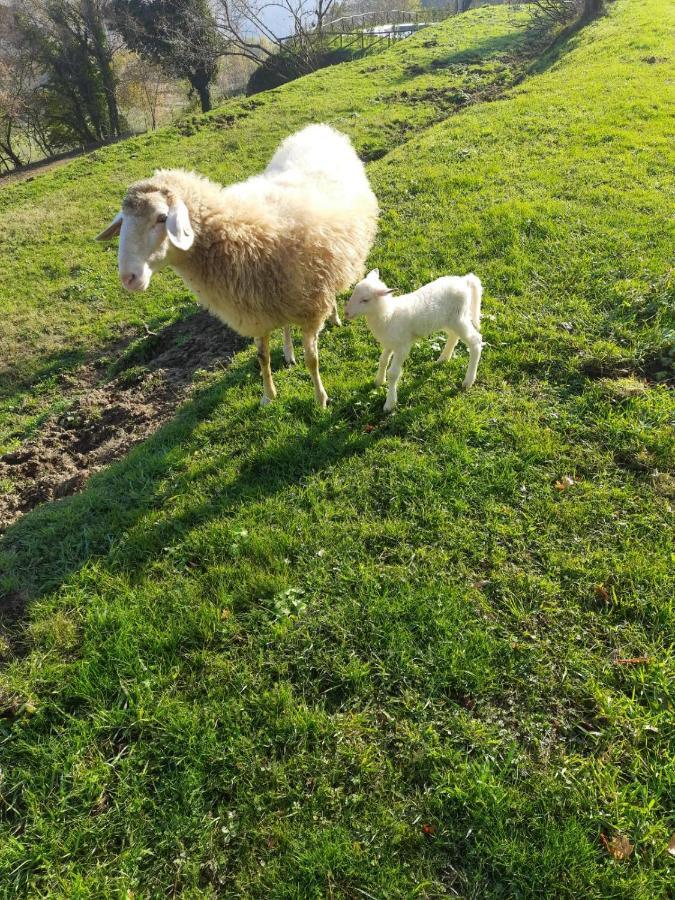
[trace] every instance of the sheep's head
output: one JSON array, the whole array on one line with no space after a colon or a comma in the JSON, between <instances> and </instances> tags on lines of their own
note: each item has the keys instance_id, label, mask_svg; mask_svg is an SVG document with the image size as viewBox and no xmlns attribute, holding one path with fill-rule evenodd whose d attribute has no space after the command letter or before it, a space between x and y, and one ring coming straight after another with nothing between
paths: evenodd
<instances>
[{"instance_id":1,"label":"sheep's head","mask_svg":"<svg viewBox=\"0 0 675 900\"><path fill-rule=\"evenodd\" d=\"M107 228L97 236L96 240L105 241L120 235L118 259L119 273L123 287L131 291L144 291L148 286L153 273L170 263L174 250L187 251L192 246L194 235L188 210L184 202L167 189L151 180L131 185L123 202L122 209Z\"/></svg>"},{"instance_id":2,"label":"sheep's head","mask_svg":"<svg viewBox=\"0 0 675 900\"><path fill-rule=\"evenodd\" d=\"M345 318L349 320L368 313L379 300L392 294L392 291L380 278L378 269L374 269L361 281L355 287L351 297L345 307Z\"/></svg>"}]
</instances>

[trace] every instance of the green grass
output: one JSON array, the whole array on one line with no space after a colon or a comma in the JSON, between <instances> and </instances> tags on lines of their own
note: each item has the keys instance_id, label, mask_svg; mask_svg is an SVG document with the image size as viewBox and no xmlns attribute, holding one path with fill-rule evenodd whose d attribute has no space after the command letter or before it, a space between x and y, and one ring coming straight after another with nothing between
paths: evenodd
<instances>
[{"instance_id":1,"label":"green grass","mask_svg":"<svg viewBox=\"0 0 675 900\"><path fill-rule=\"evenodd\" d=\"M105 355L121 336L136 333L144 321L153 329L187 313L194 301L178 279L165 279L140 298L121 293L114 263L115 247L101 248L92 239L117 211L128 184L160 166L183 165L228 183L248 176L265 166L282 138L311 121L327 121L351 135L363 156L376 159L426 126L449 115L483 91L503 89L520 74L546 39L527 26L526 15L505 10L484 10L423 31L384 54L319 72L297 83L245 100L232 101L208 116L195 116L165 130L92 153L55 171L0 191L0 307L5 325L0 341L0 452L10 449L26 436L62 398L62 374L90 358Z\"/></svg>"},{"instance_id":2,"label":"green grass","mask_svg":"<svg viewBox=\"0 0 675 900\"><path fill-rule=\"evenodd\" d=\"M500 8L459 17L439 27L435 47L424 47L429 31L378 58L323 72L274 93L227 130L214 124L237 104L188 125L196 131L118 146L0 195L5 233L17 228L11 265L33 276L6 310L5 336L17 350L12 397L48 382L48 369L142 321L166 322L188 303L183 288L162 276L147 296L124 298L114 288L114 258L84 240L112 210L128 178L170 158L231 179L259 168L278 138L306 120L327 118L351 132L360 147L388 151L368 167L384 213L373 259L389 284L408 290L444 272L476 271L485 283L485 349L475 390L458 393L467 355L436 369L434 340L418 345L404 371L398 412L382 416L383 393L371 387L379 351L362 324L328 331L322 339L322 368L333 403L325 413L316 409L306 370L278 371L279 402L261 410L254 351L240 353L229 371L208 376L174 421L122 462L94 478L82 495L37 509L9 530L0 545L0 592L29 600L29 615L0 680L7 713L0 721L0 889L8 896L442 897L666 898L674 869L665 847L675 829L673 696L672 399L666 386L672 329L670 184L673 138L668 109L667 27L662 1L617 0L602 19L562 41L505 100L471 106L437 124L434 106L402 101L397 112L377 97L430 86L425 79L467 79L469 72L405 73L435 58L492 71L528 34ZM53 292L80 283L67 273L70 263L87 267L81 283L101 299L53 302ZM628 860L612 860L598 838L627 835L636 848ZM41 268L67 254L53 282ZM392 115L414 127L387 130ZM35 223L53 213L53 233Z\"/></svg>"}]
</instances>

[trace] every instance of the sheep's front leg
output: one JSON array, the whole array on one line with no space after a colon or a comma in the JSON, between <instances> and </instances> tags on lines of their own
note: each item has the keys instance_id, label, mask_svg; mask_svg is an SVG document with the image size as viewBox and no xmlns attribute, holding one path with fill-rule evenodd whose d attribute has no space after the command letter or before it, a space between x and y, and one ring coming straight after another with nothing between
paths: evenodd
<instances>
[{"instance_id":1,"label":"sheep's front leg","mask_svg":"<svg viewBox=\"0 0 675 900\"><path fill-rule=\"evenodd\" d=\"M271 402L276 398L276 389L272 379L270 358L269 335L255 339L257 349L257 353L261 371L263 383L263 395L261 399L261 405L266 405Z\"/></svg>"},{"instance_id":2,"label":"sheep's front leg","mask_svg":"<svg viewBox=\"0 0 675 900\"><path fill-rule=\"evenodd\" d=\"M289 325L284 327L283 333L284 345L284 357L286 365L291 366L296 364L296 359L295 359L292 334L292 327Z\"/></svg>"},{"instance_id":3,"label":"sheep's front leg","mask_svg":"<svg viewBox=\"0 0 675 900\"><path fill-rule=\"evenodd\" d=\"M388 349L384 349L381 354L378 369L375 380L375 384L378 388L383 385L385 380L387 367L391 358L392 351Z\"/></svg>"},{"instance_id":4,"label":"sheep's front leg","mask_svg":"<svg viewBox=\"0 0 675 900\"><path fill-rule=\"evenodd\" d=\"M478 364L481 356L482 348L482 336L471 323L462 323L461 328L458 327L459 336L469 349L469 362L466 374L463 383L463 388L468 389L474 384L476 376Z\"/></svg>"},{"instance_id":5,"label":"sheep's front leg","mask_svg":"<svg viewBox=\"0 0 675 900\"><path fill-rule=\"evenodd\" d=\"M326 392L322 383L319 371L318 346L318 332L306 331L303 334L303 341L306 364L312 378L314 384L316 400L322 408L326 407L328 400Z\"/></svg>"},{"instance_id":6,"label":"sheep's front leg","mask_svg":"<svg viewBox=\"0 0 675 900\"><path fill-rule=\"evenodd\" d=\"M442 364L451 358L459 338L453 331L448 331L447 334L448 335L446 343L442 351L437 360L437 363Z\"/></svg>"},{"instance_id":7,"label":"sheep's front leg","mask_svg":"<svg viewBox=\"0 0 675 900\"><path fill-rule=\"evenodd\" d=\"M409 347L404 350L394 350L392 362L387 375L388 390L387 397L384 407L384 411L388 413L394 409L397 403L397 385L401 374L402 368L409 351Z\"/></svg>"},{"instance_id":8,"label":"sheep's front leg","mask_svg":"<svg viewBox=\"0 0 675 900\"><path fill-rule=\"evenodd\" d=\"M330 323L335 326L339 326L342 324L340 318L338 309L337 302L334 302L329 318Z\"/></svg>"}]
</instances>

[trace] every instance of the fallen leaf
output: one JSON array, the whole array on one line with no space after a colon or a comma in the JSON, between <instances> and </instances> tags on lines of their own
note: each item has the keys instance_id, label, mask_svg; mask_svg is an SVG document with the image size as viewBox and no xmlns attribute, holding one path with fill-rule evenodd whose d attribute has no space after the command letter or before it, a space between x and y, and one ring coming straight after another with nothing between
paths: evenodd
<instances>
[{"instance_id":1,"label":"fallen leaf","mask_svg":"<svg viewBox=\"0 0 675 900\"><path fill-rule=\"evenodd\" d=\"M364 432L366 433L370 433L375 430L375 426L371 424L367 424L364 428Z\"/></svg>"},{"instance_id":2,"label":"fallen leaf","mask_svg":"<svg viewBox=\"0 0 675 900\"><path fill-rule=\"evenodd\" d=\"M603 834L600 835L601 842L612 858L619 860L627 859L633 854L634 846L626 836L617 833L610 840Z\"/></svg>"},{"instance_id":3,"label":"fallen leaf","mask_svg":"<svg viewBox=\"0 0 675 900\"><path fill-rule=\"evenodd\" d=\"M491 582L487 579L481 579L483 580L478 580L472 583L472 588L480 590Z\"/></svg>"},{"instance_id":4,"label":"fallen leaf","mask_svg":"<svg viewBox=\"0 0 675 900\"><path fill-rule=\"evenodd\" d=\"M422 829L423 833L430 836L436 834L436 827L431 824L423 824Z\"/></svg>"},{"instance_id":5,"label":"fallen leaf","mask_svg":"<svg viewBox=\"0 0 675 900\"><path fill-rule=\"evenodd\" d=\"M616 664L621 665L636 665L647 664L651 662L651 657L641 656L643 657L622 658L618 658L615 660Z\"/></svg>"},{"instance_id":6,"label":"fallen leaf","mask_svg":"<svg viewBox=\"0 0 675 900\"><path fill-rule=\"evenodd\" d=\"M221 619L224 620L228 619L231 615L231 611L227 608L223 608L221 612Z\"/></svg>"},{"instance_id":7,"label":"fallen leaf","mask_svg":"<svg viewBox=\"0 0 675 900\"><path fill-rule=\"evenodd\" d=\"M570 476L566 475L559 480L555 482L555 488L560 491L563 491L575 484L575 480Z\"/></svg>"},{"instance_id":8,"label":"fallen leaf","mask_svg":"<svg viewBox=\"0 0 675 900\"><path fill-rule=\"evenodd\" d=\"M668 846L667 850L670 855L675 856L675 832L671 837Z\"/></svg>"},{"instance_id":9,"label":"fallen leaf","mask_svg":"<svg viewBox=\"0 0 675 900\"><path fill-rule=\"evenodd\" d=\"M609 602L610 598L609 592L603 583L599 583L595 585L595 596L605 602Z\"/></svg>"}]
</instances>

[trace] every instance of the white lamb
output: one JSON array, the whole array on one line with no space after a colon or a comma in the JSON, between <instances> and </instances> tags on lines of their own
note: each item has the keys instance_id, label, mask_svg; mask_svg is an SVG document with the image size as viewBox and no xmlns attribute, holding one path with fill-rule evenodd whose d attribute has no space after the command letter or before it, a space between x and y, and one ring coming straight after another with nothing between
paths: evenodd
<instances>
[{"instance_id":1,"label":"white lamb","mask_svg":"<svg viewBox=\"0 0 675 900\"><path fill-rule=\"evenodd\" d=\"M383 348L375 381L377 386L382 386L387 375L388 391L384 411L391 412L397 404L397 386L404 362L412 346L417 340L437 331L445 331L448 340L438 359L440 364L450 358L460 338L469 348L469 366L462 386L469 389L474 383L482 347L482 338L479 331L481 307L482 287L480 280L473 273L462 277L442 277L411 293L394 297L392 290L379 278L379 270L375 269L357 284L345 308L345 319L353 319L364 314L370 329ZM393 360L387 374L387 367L393 355Z\"/></svg>"},{"instance_id":2,"label":"white lamb","mask_svg":"<svg viewBox=\"0 0 675 900\"><path fill-rule=\"evenodd\" d=\"M316 400L324 407L328 399L319 374L317 338L327 316L336 315L335 296L363 275L365 261L376 233L378 206L364 169L348 138L325 125L312 125L285 139L262 174L225 188L191 172L176 169L156 171L153 177L129 186L121 211L97 239L106 240L120 234L119 271L122 286L131 291L145 291L154 272L170 265L196 294L199 302L242 335L255 337L264 386L263 404L277 396L270 369L269 333L276 328L285 328L285 353L288 363L294 360L289 328L294 325L302 328L306 362L314 383Z\"/></svg>"}]
</instances>

